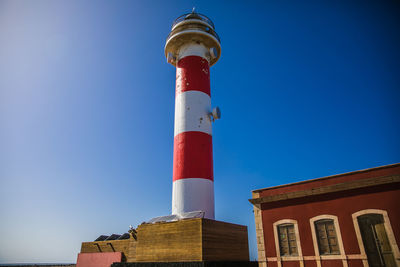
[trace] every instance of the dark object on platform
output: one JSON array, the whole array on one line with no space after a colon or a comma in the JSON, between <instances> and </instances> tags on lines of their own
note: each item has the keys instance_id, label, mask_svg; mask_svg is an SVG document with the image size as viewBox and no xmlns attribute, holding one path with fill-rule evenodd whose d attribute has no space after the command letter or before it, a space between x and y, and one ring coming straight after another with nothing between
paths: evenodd
<instances>
[{"instance_id":1,"label":"dark object on platform","mask_svg":"<svg viewBox=\"0 0 400 267\"><path fill-rule=\"evenodd\" d=\"M118 239L119 240L129 239L130 238L130 234L129 233L125 233L121 235Z\"/></svg>"},{"instance_id":2,"label":"dark object on platform","mask_svg":"<svg viewBox=\"0 0 400 267\"><path fill-rule=\"evenodd\" d=\"M95 241L102 241L106 240L109 236L104 235L100 235Z\"/></svg>"},{"instance_id":3,"label":"dark object on platform","mask_svg":"<svg viewBox=\"0 0 400 267\"><path fill-rule=\"evenodd\" d=\"M133 262L129 263L125 262L121 263L113 263L110 267L258 267L258 262L254 261L238 261L234 262L226 261L205 261L203 262L149 262L143 263Z\"/></svg>"},{"instance_id":4,"label":"dark object on platform","mask_svg":"<svg viewBox=\"0 0 400 267\"><path fill-rule=\"evenodd\" d=\"M105 241L113 240L117 240L121 235L116 234L112 234L112 235L105 239Z\"/></svg>"}]
</instances>

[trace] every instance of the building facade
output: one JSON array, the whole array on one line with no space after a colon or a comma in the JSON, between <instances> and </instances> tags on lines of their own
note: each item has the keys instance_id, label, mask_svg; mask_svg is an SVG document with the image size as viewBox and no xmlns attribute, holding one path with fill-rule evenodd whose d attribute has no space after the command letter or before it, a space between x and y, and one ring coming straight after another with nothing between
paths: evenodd
<instances>
[{"instance_id":1,"label":"building facade","mask_svg":"<svg viewBox=\"0 0 400 267\"><path fill-rule=\"evenodd\" d=\"M259 266L278 267L284 266L351 267L400 266L400 255L398 245L400 238L400 164L395 164L380 167L273 187L253 191L253 198L249 200L254 206L258 252Z\"/></svg>"}]
</instances>

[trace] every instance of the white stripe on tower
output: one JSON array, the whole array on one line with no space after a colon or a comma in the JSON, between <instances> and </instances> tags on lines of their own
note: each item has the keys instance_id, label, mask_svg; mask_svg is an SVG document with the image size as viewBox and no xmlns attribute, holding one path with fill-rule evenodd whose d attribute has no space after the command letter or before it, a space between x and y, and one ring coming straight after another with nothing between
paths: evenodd
<instances>
[{"instance_id":1,"label":"white stripe on tower","mask_svg":"<svg viewBox=\"0 0 400 267\"><path fill-rule=\"evenodd\" d=\"M173 214L180 214L184 212L197 211L205 211L205 218L214 219L214 195L213 172L212 147L212 138L211 121L208 115L211 111L210 83L209 74L209 62L207 58L207 49L202 44L190 43L180 49L176 66L177 66L176 94L175 107L174 152L172 211Z\"/></svg>"},{"instance_id":2,"label":"white stripe on tower","mask_svg":"<svg viewBox=\"0 0 400 267\"><path fill-rule=\"evenodd\" d=\"M185 179L180 179L173 182L173 205L172 209L174 214L178 214L183 212L196 211L205 211L205 217L213 220L215 216L214 211L214 182L208 179L198 178L187 178Z\"/></svg>"},{"instance_id":3,"label":"white stripe on tower","mask_svg":"<svg viewBox=\"0 0 400 267\"><path fill-rule=\"evenodd\" d=\"M211 109L211 99L209 95L203 92L199 91L186 91L186 92L177 94L175 101L175 125L174 136L181 133L191 131L197 131L206 133L210 135L212 134L211 119L207 116Z\"/></svg>"}]
</instances>

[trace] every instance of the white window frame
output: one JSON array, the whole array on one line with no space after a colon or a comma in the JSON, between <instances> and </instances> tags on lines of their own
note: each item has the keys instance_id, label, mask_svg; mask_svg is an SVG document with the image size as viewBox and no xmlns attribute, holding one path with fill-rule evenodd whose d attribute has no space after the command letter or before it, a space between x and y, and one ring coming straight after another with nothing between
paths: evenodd
<instances>
[{"instance_id":1,"label":"white window frame","mask_svg":"<svg viewBox=\"0 0 400 267\"><path fill-rule=\"evenodd\" d=\"M300 261L300 266L304 266L303 256L301 246L300 237L299 233L297 220L289 219L283 219L273 223L274 236L275 244L277 259L278 267L282 267L281 261ZM298 255L296 256L281 256L280 250L279 237L278 230L278 226L284 224L293 224L296 238L296 242Z\"/></svg>"},{"instance_id":2,"label":"white window frame","mask_svg":"<svg viewBox=\"0 0 400 267\"><path fill-rule=\"evenodd\" d=\"M338 217L334 215L330 215L324 214L326 215L321 215L314 217L310 219L310 224L315 254L317 262L317 267L321 267L321 260L342 260L343 266L346 267L348 266L344 249L342 239L340 228L338 220ZM339 249L340 254L334 255L320 255L317 237L315 229L315 222L324 219L326 219L333 220Z\"/></svg>"},{"instance_id":3,"label":"white window frame","mask_svg":"<svg viewBox=\"0 0 400 267\"><path fill-rule=\"evenodd\" d=\"M360 250L360 252L363 257L363 263L364 267L369 267L364 245L362 239L361 233L357 217L364 215L371 214L379 214L383 216L385 230L389 240L397 266L400 266L400 255L399 248L396 241L388 215L387 210L369 209L364 209L366 210L361 210L352 214L352 217L356 235Z\"/></svg>"}]
</instances>

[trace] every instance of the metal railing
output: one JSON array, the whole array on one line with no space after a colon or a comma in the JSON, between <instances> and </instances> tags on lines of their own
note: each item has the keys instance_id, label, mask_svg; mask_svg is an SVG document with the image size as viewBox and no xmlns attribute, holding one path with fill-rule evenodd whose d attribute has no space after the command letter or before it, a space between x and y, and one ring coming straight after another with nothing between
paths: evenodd
<instances>
[{"instance_id":1,"label":"metal railing","mask_svg":"<svg viewBox=\"0 0 400 267\"><path fill-rule=\"evenodd\" d=\"M212 21L206 16L198 13L193 12L191 13L187 13L180 16L173 22L172 27L173 27L177 24L185 20L190 19L196 19L201 20L207 23L214 29L215 29L215 27Z\"/></svg>"},{"instance_id":2,"label":"metal railing","mask_svg":"<svg viewBox=\"0 0 400 267\"><path fill-rule=\"evenodd\" d=\"M198 30L203 31L210 34L211 35L217 39L220 44L221 42L219 35L214 31L214 30L209 27L207 27L203 25L199 26L200 25L192 25L185 27L184 31L185 30ZM173 35L183 30L178 28L170 32L167 37L167 40Z\"/></svg>"}]
</instances>

